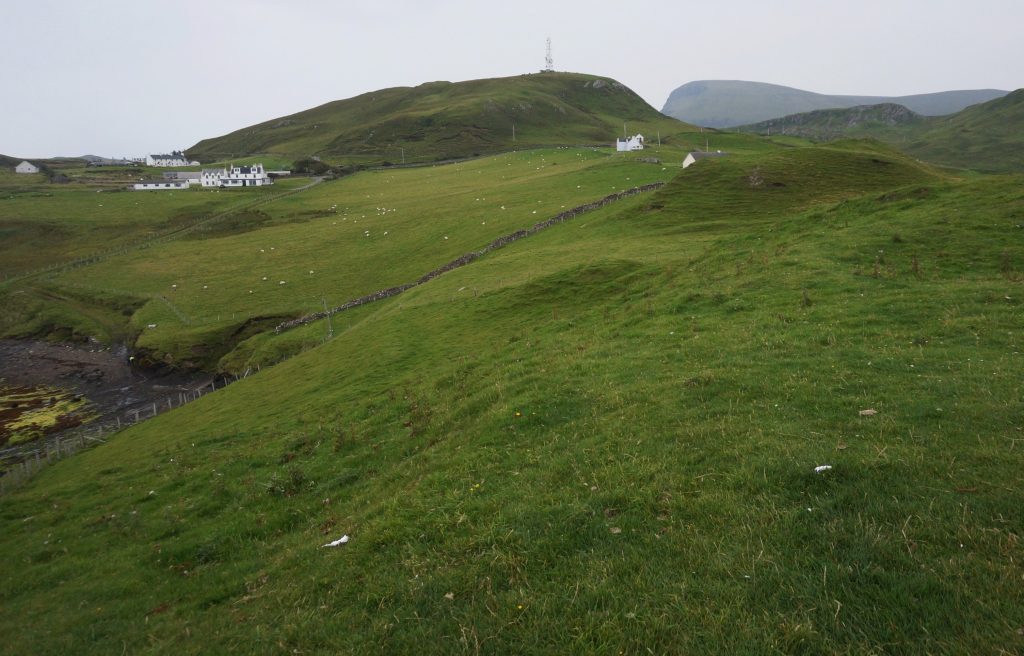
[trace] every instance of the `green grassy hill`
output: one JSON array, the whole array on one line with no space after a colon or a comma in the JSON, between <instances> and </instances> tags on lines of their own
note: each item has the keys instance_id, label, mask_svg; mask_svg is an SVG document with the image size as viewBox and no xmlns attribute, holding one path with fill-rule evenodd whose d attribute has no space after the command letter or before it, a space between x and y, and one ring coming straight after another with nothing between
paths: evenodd
<instances>
[{"instance_id":1,"label":"green grassy hill","mask_svg":"<svg viewBox=\"0 0 1024 656\"><path fill-rule=\"evenodd\" d=\"M687 151L705 143L740 154L778 150L779 146L752 136L693 132L676 136L674 145L652 146L640 154L590 148L555 148L520 151L456 164L365 171L294 194L308 179L281 179L273 187L248 190L101 193L84 183L42 186L33 192L0 197L0 227L6 234L0 250L14 283L0 287L0 299L7 311L0 315L0 335L52 337L127 342L141 361L190 368L237 371L275 361L315 340L303 332L287 344L264 344L256 334L282 321L412 280L505 234L528 227L571 207L635 186L670 178ZM16 276L76 259L88 264L22 280Z\"/></svg>"},{"instance_id":2,"label":"green grassy hill","mask_svg":"<svg viewBox=\"0 0 1024 656\"><path fill-rule=\"evenodd\" d=\"M630 135L640 131L651 138L660 130L664 138L690 128L659 113L628 88L609 78L574 73L542 73L512 77L461 82L433 82L414 87L401 87L375 91L255 125L215 138L204 140L187 150L189 157L209 161L265 153L298 159L317 156L332 162L402 162L417 162L459 158L533 146L613 144L626 122Z\"/></svg>"},{"instance_id":3,"label":"green grassy hill","mask_svg":"<svg viewBox=\"0 0 1024 656\"><path fill-rule=\"evenodd\" d=\"M933 116L952 114L972 105L1004 96L1008 92L994 89L953 91L893 97L841 95L825 95L779 85L745 81L703 80L688 83L674 90L665 103L662 112L686 122L709 127L724 128L751 124L790 115L820 110L889 103L902 105L919 114Z\"/></svg>"},{"instance_id":4,"label":"green grassy hill","mask_svg":"<svg viewBox=\"0 0 1024 656\"><path fill-rule=\"evenodd\" d=\"M1023 189L1020 176L954 179L879 146L852 143L739 154L689 167L662 189L552 228L397 297L336 318L334 339L270 369L120 434L109 443L48 468L0 506L1 650L7 653L371 653L1013 653L1024 649L1021 535L1024 515L1020 357ZM579 166L578 175L596 182L626 171ZM573 186L549 189L543 202L570 203ZM460 171L467 189L486 174L466 165ZM527 175L518 155L491 163ZM478 214L447 228L468 231L482 220ZM373 183L385 200L394 182L382 176ZM344 533L352 538L343 548L320 547ZM270 227L262 246L288 243Z\"/></svg>"},{"instance_id":5,"label":"green grassy hill","mask_svg":"<svg viewBox=\"0 0 1024 656\"><path fill-rule=\"evenodd\" d=\"M915 134L911 132L907 144L901 145L897 140L893 143L909 153L934 162L986 171L1024 171L1024 89L1020 89L1002 98L970 107L955 115L933 119L927 123L927 129Z\"/></svg>"},{"instance_id":6,"label":"green grassy hill","mask_svg":"<svg viewBox=\"0 0 1024 656\"><path fill-rule=\"evenodd\" d=\"M739 132L777 136L786 135L795 136L818 142L861 137L879 138L883 135L889 135L896 140L904 136L908 130L925 122L926 118L901 105L884 103L875 105L867 105L838 109L825 109L789 115L735 128Z\"/></svg>"},{"instance_id":7,"label":"green grassy hill","mask_svg":"<svg viewBox=\"0 0 1024 656\"><path fill-rule=\"evenodd\" d=\"M825 141L841 138L869 137L879 139L921 159L948 166L991 172L1024 171L1024 88L994 100L969 107L954 115L938 117L922 117L898 105L878 105L845 109L823 110L783 117L737 128L739 132L759 134L790 135L817 141Z\"/></svg>"},{"instance_id":8,"label":"green grassy hill","mask_svg":"<svg viewBox=\"0 0 1024 656\"><path fill-rule=\"evenodd\" d=\"M264 330L284 320L409 281L500 236L532 225L565 209L635 186L665 179L674 174L664 165L638 161L636 155L617 155L591 149L549 149L508 154L445 166L363 172L220 219L180 239L130 251L38 282L10 301L18 311L7 315L8 332L35 334L63 321L82 334L90 329L78 319L78 309L55 306L53 296L71 296L81 302L93 296L101 307L108 297L128 296L139 300L125 333L135 335L139 359L189 368L241 370L267 360L248 361L251 345L224 363L219 360L251 335L255 324ZM196 202L249 203L251 194L238 197L231 192L195 194L189 190L175 198L153 194L117 194L180 212L211 212ZM276 346L264 357L277 360ZM682 151L672 151L677 163Z\"/></svg>"}]
</instances>

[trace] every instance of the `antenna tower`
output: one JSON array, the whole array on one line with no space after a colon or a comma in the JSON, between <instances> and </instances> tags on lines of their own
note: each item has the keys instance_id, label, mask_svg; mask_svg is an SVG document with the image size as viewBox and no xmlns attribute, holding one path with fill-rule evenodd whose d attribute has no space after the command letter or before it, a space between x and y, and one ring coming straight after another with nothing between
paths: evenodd
<instances>
[{"instance_id":1,"label":"antenna tower","mask_svg":"<svg viewBox=\"0 0 1024 656\"><path fill-rule=\"evenodd\" d=\"M546 41L546 48L545 65L544 72L554 72L550 37L548 37Z\"/></svg>"}]
</instances>

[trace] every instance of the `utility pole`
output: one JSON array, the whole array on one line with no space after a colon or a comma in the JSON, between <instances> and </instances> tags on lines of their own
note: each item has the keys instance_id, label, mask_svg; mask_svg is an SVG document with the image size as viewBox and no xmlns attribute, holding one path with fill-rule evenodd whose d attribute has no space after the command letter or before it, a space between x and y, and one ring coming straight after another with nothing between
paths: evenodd
<instances>
[{"instance_id":1,"label":"utility pole","mask_svg":"<svg viewBox=\"0 0 1024 656\"><path fill-rule=\"evenodd\" d=\"M402 164L405 164L404 147L401 147L400 150L401 150L401 154Z\"/></svg>"},{"instance_id":2,"label":"utility pole","mask_svg":"<svg viewBox=\"0 0 1024 656\"><path fill-rule=\"evenodd\" d=\"M516 140L516 129L515 122L513 122L512 125L512 141L515 142Z\"/></svg>"}]
</instances>

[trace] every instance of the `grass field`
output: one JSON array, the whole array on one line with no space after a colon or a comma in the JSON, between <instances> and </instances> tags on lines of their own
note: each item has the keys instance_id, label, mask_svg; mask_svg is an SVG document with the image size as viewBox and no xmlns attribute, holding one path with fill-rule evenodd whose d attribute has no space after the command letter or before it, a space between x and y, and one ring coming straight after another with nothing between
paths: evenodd
<instances>
[{"instance_id":1,"label":"grass field","mask_svg":"<svg viewBox=\"0 0 1024 656\"><path fill-rule=\"evenodd\" d=\"M851 144L740 155L692 166L654 195L635 197L531 237L396 298L339 315L333 340L43 471L27 488L5 497L0 515L2 647L5 653L281 653L1020 653L1024 648L1021 335L1024 194L1019 176L955 179L873 145ZM299 226L344 229L358 207L396 207L350 231L412 231L384 173L351 177L268 209L268 227L210 241L254 239L252 247L300 248L284 237ZM428 207L458 204L468 219L447 231L466 246L482 236L457 184L482 165L527 172L525 153L451 169L419 171L424 188L438 187ZM543 154L580 184L619 185L624 166L608 156L580 164L574 151ZM532 175L528 191L545 190L546 199L499 186L487 195L525 214L533 201L571 205L574 187ZM296 214L337 204L350 216L293 223ZM421 235L432 258L438 236L426 224ZM334 550L319 546L344 534L352 541ZM409 245L389 265L417 256Z\"/></svg>"},{"instance_id":2,"label":"grass field","mask_svg":"<svg viewBox=\"0 0 1024 656\"><path fill-rule=\"evenodd\" d=\"M616 154L590 149L553 149L521 152L445 166L364 172L216 221L182 239L140 250L58 276L47 283L51 292L138 298L146 302L132 317L133 331L142 331L136 345L152 354L151 358L212 368L255 321L262 329L287 317L296 316L411 280L497 237L546 219L563 210L631 187L669 178L678 168L682 150L665 148L664 155L674 161L657 164L640 161L635 154ZM255 363L235 359L234 366L242 370ZM387 267L378 266L385 257L392 263Z\"/></svg>"},{"instance_id":3,"label":"grass field","mask_svg":"<svg viewBox=\"0 0 1024 656\"><path fill-rule=\"evenodd\" d=\"M42 185L0 195L0 278L21 274L34 269L128 246L187 226L233 208L276 195L307 182L302 179L286 179L270 187L248 190L215 190L195 188L186 190L163 192L108 191L85 185Z\"/></svg>"}]
</instances>

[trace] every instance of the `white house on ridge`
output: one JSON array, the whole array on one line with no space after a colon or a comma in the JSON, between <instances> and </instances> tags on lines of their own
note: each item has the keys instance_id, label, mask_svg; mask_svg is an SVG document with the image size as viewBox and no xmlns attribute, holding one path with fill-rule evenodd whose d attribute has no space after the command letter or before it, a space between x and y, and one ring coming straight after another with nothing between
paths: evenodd
<instances>
[{"instance_id":1,"label":"white house on ridge","mask_svg":"<svg viewBox=\"0 0 1024 656\"><path fill-rule=\"evenodd\" d=\"M190 164L182 151L174 151L169 154L147 154L145 162L147 166L160 167L189 166Z\"/></svg>"},{"instance_id":2,"label":"white house on ridge","mask_svg":"<svg viewBox=\"0 0 1024 656\"><path fill-rule=\"evenodd\" d=\"M39 168L27 161L23 161L15 167L16 173L23 174L39 173Z\"/></svg>"},{"instance_id":3,"label":"white house on ridge","mask_svg":"<svg viewBox=\"0 0 1024 656\"><path fill-rule=\"evenodd\" d=\"M644 138L642 134L638 134L624 139L617 139L617 151L621 152L628 151L644 150Z\"/></svg>"}]
</instances>

